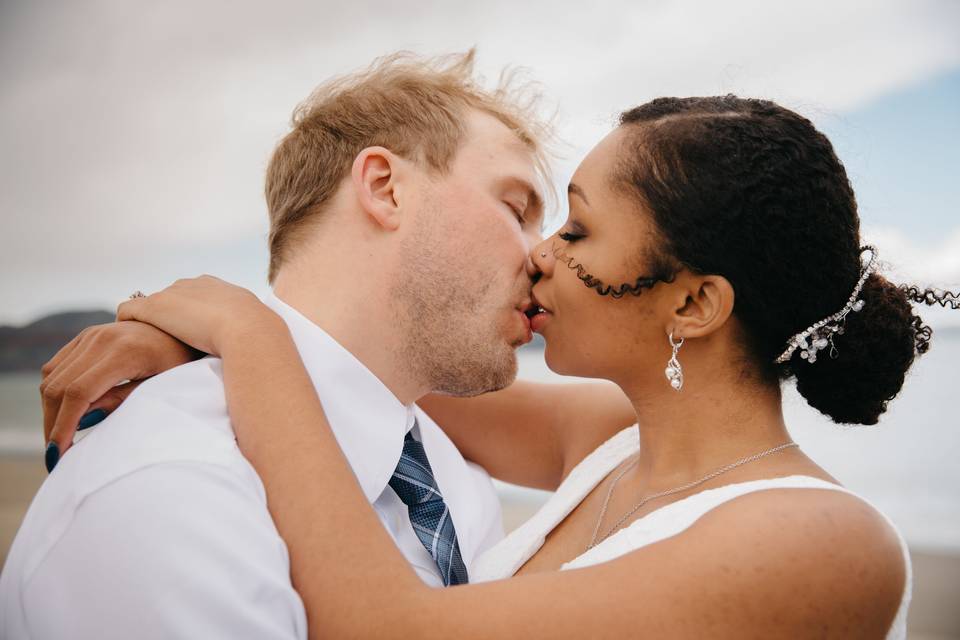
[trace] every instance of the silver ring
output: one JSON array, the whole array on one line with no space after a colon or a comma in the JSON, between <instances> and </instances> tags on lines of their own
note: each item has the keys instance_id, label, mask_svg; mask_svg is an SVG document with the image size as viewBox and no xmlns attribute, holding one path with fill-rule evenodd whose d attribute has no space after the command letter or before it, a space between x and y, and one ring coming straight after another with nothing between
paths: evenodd
<instances>
[{"instance_id":1,"label":"silver ring","mask_svg":"<svg viewBox=\"0 0 960 640\"><path fill-rule=\"evenodd\" d=\"M129 299L145 298L146 296L142 291L138 290L134 291L129 297Z\"/></svg>"}]
</instances>

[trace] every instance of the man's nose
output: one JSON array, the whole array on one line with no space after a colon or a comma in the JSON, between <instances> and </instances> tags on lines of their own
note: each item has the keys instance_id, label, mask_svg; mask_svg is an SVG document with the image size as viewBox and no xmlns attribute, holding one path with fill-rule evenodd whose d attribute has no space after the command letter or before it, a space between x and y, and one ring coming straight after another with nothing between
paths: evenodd
<instances>
[{"instance_id":1,"label":"man's nose","mask_svg":"<svg viewBox=\"0 0 960 640\"><path fill-rule=\"evenodd\" d=\"M527 265L526 272L531 281L531 284L536 284L541 278L543 274L534 262L533 260L528 257L527 261Z\"/></svg>"}]
</instances>

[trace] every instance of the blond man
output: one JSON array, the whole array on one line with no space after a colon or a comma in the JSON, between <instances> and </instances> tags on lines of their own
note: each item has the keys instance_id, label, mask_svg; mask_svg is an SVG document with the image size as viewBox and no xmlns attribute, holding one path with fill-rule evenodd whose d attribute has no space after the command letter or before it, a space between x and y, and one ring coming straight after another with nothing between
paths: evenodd
<instances>
[{"instance_id":1,"label":"blond man","mask_svg":"<svg viewBox=\"0 0 960 640\"><path fill-rule=\"evenodd\" d=\"M429 60L399 55L380 60L366 72L326 83L295 112L292 131L280 142L267 171L266 192L271 224L268 304L285 319L357 479L390 535L426 583L439 587L468 580L470 562L502 536L498 503L487 473L464 458L415 401L430 392L469 396L509 385L516 373L515 348L529 340L530 245L539 240L543 210L541 129L524 100L504 86L488 92L473 81L473 54ZM0 636L41 638L86 637L307 638L304 608L291 583L287 550L271 519L260 479L238 450L225 402L220 360L208 357L147 380L93 432L67 452L69 428L104 390L47 378L43 392L48 403L63 403L48 421L50 475L35 500L12 547L0 583ZM438 513L419 513L404 492L425 482L437 497ZM106 339L117 325L91 329L75 341ZM411 478L417 467L425 467L430 474Z\"/></svg>"}]
</instances>

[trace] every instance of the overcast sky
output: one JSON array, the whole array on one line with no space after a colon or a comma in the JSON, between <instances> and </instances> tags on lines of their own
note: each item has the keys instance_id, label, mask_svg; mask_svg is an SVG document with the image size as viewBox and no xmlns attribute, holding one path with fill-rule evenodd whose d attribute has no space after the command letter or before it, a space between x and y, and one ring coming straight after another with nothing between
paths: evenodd
<instances>
[{"instance_id":1,"label":"overcast sky","mask_svg":"<svg viewBox=\"0 0 960 640\"><path fill-rule=\"evenodd\" d=\"M266 268L263 172L272 147L287 130L291 109L325 78L366 66L373 58L400 48L438 54L478 46L480 70L493 79L504 64L526 66L559 111L560 133L570 144L557 175L565 181L585 151L609 129L617 112L656 96L733 93L775 99L812 118L833 138L858 190L867 238L876 241L897 272L943 285L960 283L960 161L960 1L668 2L664 1L552 2L136 2L116 0L57 2L3 0L0 13L0 323L22 323L43 313L66 308L112 307L134 289L156 290L178 277L209 272L263 292Z\"/></svg>"}]
</instances>

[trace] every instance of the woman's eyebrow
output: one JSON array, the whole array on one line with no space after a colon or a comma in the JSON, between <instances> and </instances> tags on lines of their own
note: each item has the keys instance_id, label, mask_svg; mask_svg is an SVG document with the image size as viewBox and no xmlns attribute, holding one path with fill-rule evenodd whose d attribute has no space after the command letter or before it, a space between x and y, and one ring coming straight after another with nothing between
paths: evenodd
<instances>
[{"instance_id":1,"label":"woman's eyebrow","mask_svg":"<svg viewBox=\"0 0 960 640\"><path fill-rule=\"evenodd\" d=\"M582 188L577 185L576 183L570 182L567 189L568 195L576 195L582 199L585 204L590 205L589 201L585 193Z\"/></svg>"}]
</instances>

